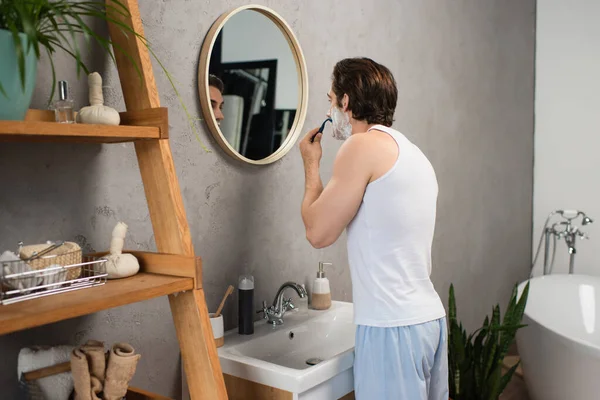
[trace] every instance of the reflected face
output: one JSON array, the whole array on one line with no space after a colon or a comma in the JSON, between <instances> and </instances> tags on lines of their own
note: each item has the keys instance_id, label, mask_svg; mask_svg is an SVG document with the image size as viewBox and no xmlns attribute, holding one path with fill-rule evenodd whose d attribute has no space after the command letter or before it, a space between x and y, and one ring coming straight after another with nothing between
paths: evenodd
<instances>
[{"instance_id":1,"label":"reflected face","mask_svg":"<svg viewBox=\"0 0 600 400\"><path fill-rule=\"evenodd\" d=\"M211 104L212 109L216 120L218 125L224 118L224 114L223 116L222 110L224 102L222 94L217 88L213 86L209 86L209 92Z\"/></svg>"}]
</instances>

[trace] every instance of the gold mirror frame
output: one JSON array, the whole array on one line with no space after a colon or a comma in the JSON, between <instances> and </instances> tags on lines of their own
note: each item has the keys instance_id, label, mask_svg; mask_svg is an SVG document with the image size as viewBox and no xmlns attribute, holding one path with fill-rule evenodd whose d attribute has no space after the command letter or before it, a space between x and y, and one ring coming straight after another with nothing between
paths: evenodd
<instances>
[{"instance_id":1,"label":"gold mirror frame","mask_svg":"<svg viewBox=\"0 0 600 400\"><path fill-rule=\"evenodd\" d=\"M301 132L306 117L308 98L308 80L306 62L298 40L285 20L274 11L264 6L258 5L248 5L237 8L222 15L214 22L204 40L200 54L198 74L198 86L201 108L207 125L211 133L225 152L235 159L257 165L265 165L275 162L287 154L295 144ZM298 75L299 94L298 107L293 124L284 142L274 153L267 157L259 160L252 160L242 155L229 144L220 130L211 107L208 82L210 57L217 37L228 20L236 14L245 10L250 10L258 12L267 17L276 24L286 39L294 56Z\"/></svg>"}]
</instances>

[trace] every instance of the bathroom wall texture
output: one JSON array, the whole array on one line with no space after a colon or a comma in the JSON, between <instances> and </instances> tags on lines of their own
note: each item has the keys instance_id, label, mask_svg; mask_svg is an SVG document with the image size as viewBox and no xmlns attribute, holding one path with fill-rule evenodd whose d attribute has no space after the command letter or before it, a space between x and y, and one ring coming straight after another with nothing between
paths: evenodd
<instances>
[{"instance_id":1,"label":"bathroom wall texture","mask_svg":"<svg viewBox=\"0 0 600 400\"><path fill-rule=\"evenodd\" d=\"M326 95L334 62L349 56L368 56L390 67L398 81L399 99L395 125L427 153L437 171L440 188L434 255L433 281L445 303L450 283L455 285L460 316L468 328L475 328L497 302L504 304L514 284L527 276L531 250L535 2L531 0L442 0L311 1L273 0L257 2L275 9L289 22L303 47L309 71L310 99L305 131L321 123L328 107ZM279 162L267 167L248 166L229 159L200 124L200 138L211 152L204 151L189 128L176 95L155 62L155 68L162 104L170 108L171 139L175 162L196 251L204 259L204 283L209 307L214 310L228 284L236 284L239 273L252 272L256 279L256 302L271 301L279 285L288 280L311 283L320 260L335 263L328 272L334 299L352 300L344 237L326 250L313 250L306 241L299 210L303 189L303 168L297 147ZM156 247L132 144L103 145L5 144L0 145L0 168L4 189L0 195L0 242L2 249L15 247L19 239L30 243L53 239L77 240L88 250L107 250L113 225L121 220L130 225L126 248L152 250ZM35 329L0 337L0 384L3 398L16 398L16 365L19 348L31 345L78 344L89 338L130 342L142 355L133 384L174 397L180 393L180 355L166 297ZM241 0L198 1L140 1L146 35L176 80L184 102L199 113L197 94L197 60L202 41L212 22L223 12L249 2ZM104 76L105 103L124 109L116 69L94 50L87 57L91 65ZM58 54L56 60L58 78L70 80L78 107L87 103L86 79L77 80L73 62ZM42 61L33 107L44 108L50 87L49 63ZM328 180L339 143L328 137L324 138L323 180ZM231 298L224 311L229 329L235 327L237 298Z\"/></svg>"},{"instance_id":2,"label":"bathroom wall texture","mask_svg":"<svg viewBox=\"0 0 600 400\"><path fill-rule=\"evenodd\" d=\"M596 223L582 228L590 237L590 241L578 241L575 268L576 273L600 275L600 255L598 251L600 238L600 191L598 183L600 136L597 131L600 126L600 52L600 27L596 18L600 13L600 2L577 0L567 3L557 0L539 0L537 7L535 134L534 239L534 251L537 247L545 220L550 212L557 209L580 209L596 219ZM564 241L558 241L554 271L558 273L568 272L569 255ZM534 273L541 274L543 252Z\"/></svg>"}]
</instances>

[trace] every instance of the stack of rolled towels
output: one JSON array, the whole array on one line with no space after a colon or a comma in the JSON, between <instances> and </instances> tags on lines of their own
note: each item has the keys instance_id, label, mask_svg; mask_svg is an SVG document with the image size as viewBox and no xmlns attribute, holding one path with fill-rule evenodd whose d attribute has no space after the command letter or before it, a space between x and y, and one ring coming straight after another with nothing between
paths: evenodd
<instances>
[{"instance_id":1,"label":"stack of rolled towels","mask_svg":"<svg viewBox=\"0 0 600 400\"><path fill-rule=\"evenodd\" d=\"M109 350L105 351L104 343L96 340L89 340L83 345L78 347L68 346L37 346L24 348L20 350L18 358L18 374L19 378L25 373L70 362L71 372L58 373L28 382L28 392L34 391L46 400L122 400L126 395L141 355L136 353L133 347L126 343L116 343Z\"/></svg>"},{"instance_id":2,"label":"stack of rolled towels","mask_svg":"<svg viewBox=\"0 0 600 400\"><path fill-rule=\"evenodd\" d=\"M86 344L73 350L71 354L71 368L74 386L74 400L121 400L126 395L129 384L135 373L140 354L136 354L134 348L126 343L115 343L110 350L105 354L104 343L94 340L89 340Z\"/></svg>"}]
</instances>

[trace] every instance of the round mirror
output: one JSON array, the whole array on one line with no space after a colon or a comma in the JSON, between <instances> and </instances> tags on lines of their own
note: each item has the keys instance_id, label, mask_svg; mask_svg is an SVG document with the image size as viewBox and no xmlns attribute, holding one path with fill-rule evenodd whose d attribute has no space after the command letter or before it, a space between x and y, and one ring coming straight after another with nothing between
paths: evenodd
<instances>
[{"instance_id":1,"label":"round mirror","mask_svg":"<svg viewBox=\"0 0 600 400\"><path fill-rule=\"evenodd\" d=\"M212 26L203 44L200 56L198 79L199 93L203 115L212 134L224 150L234 158L254 164L268 164L280 159L292 148L301 130L305 118L308 95L308 86L305 61L299 43L287 23L273 11L263 6L251 5L238 8L221 16Z\"/></svg>"}]
</instances>

